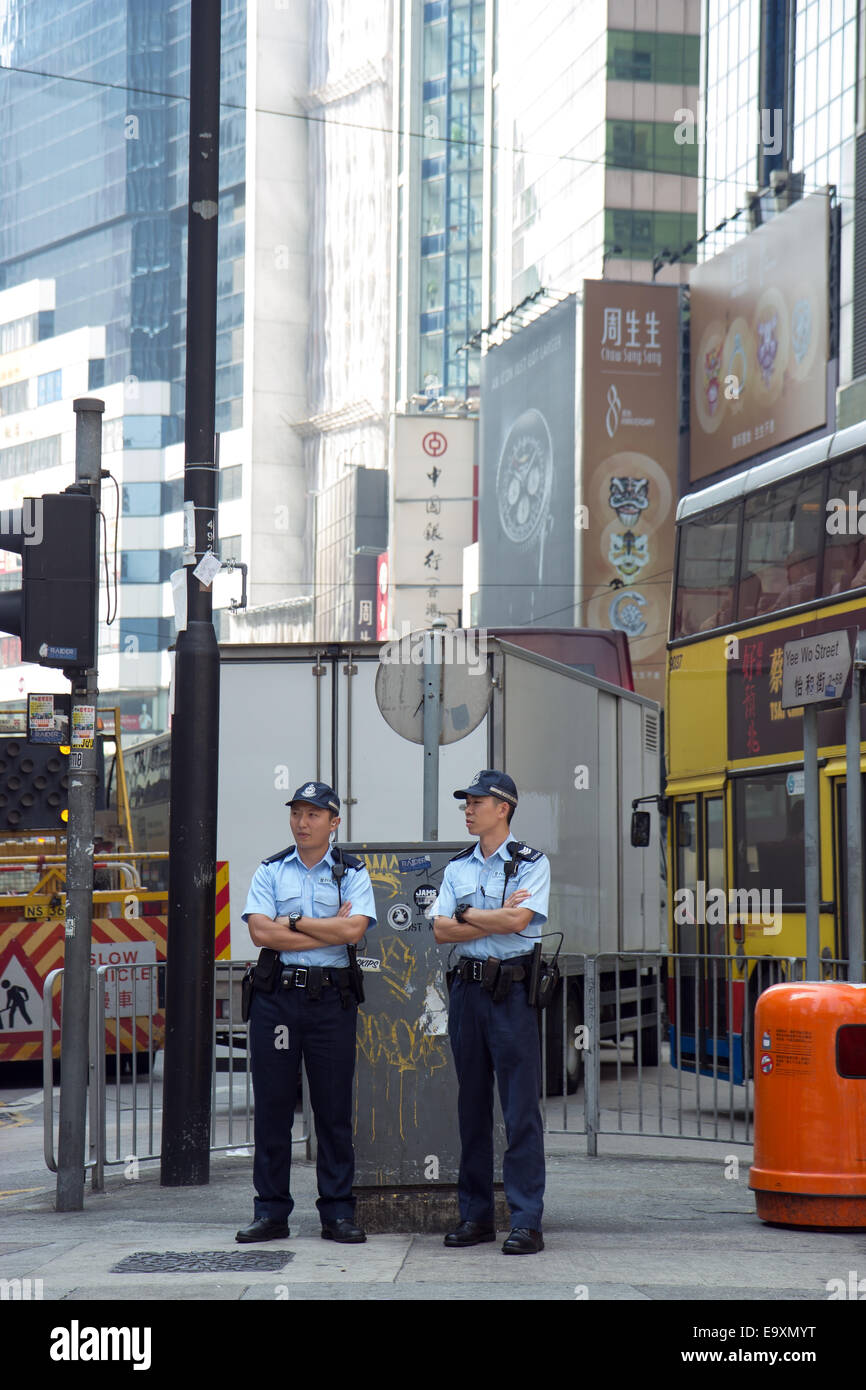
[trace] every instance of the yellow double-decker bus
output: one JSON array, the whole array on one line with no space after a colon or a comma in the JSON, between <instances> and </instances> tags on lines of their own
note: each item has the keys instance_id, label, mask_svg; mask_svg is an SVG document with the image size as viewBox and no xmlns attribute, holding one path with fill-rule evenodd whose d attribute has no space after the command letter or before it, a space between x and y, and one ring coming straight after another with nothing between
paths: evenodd
<instances>
[{"instance_id":1,"label":"yellow double-decker bus","mask_svg":"<svg viewBox=\"0 0 866 1390\"><path fill-rule=\"evenodd\" d=\"M802 710L782 708L782 655L785 642L837 629L866 627L866 424L857 424L683 498L678 508L675 571L667 668L666 736L671 950L691 959L672 960L669 987L671 1059L677 1066L742 1082L750 1071L749 1041L756 997L768 985L791 976L790 958L806 956ZM818 717L820 848L820 949L824 974L843 979L848 952L844 707L820 706Z\"/></svg>"}]
</instances>

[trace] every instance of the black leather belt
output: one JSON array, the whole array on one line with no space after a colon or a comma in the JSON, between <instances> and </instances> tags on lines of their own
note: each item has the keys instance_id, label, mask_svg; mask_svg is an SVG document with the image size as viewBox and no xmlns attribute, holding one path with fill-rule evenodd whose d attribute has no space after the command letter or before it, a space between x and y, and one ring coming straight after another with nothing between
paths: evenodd
<instances>
[{"instance_id":1,"label":"black leather belt","mask_svg":"<svg viewBox=\"0 0 866 1390\"><path fill-rule=\"evenodd\" d=\"M458 977L464 982L481 983L485 961L481 959L462 957L456 968ZM529 977L531 956L523 955L517 957L504 958L498 962L511 968L513 981L517 982Z\"/></svg>"},{"instance_id":2,"label":"black leather belt","mask_svg":"<svg viewBox=\"0 0 866 1390\"><path fill-rule=\"evenodd\" d=\"M335 970L318 967L296 966L298 967L283 967L281 973L281 988L287 988L291 987L303 989L315 985L335 985L339 983Z\"/></svg>"}]
</instances>

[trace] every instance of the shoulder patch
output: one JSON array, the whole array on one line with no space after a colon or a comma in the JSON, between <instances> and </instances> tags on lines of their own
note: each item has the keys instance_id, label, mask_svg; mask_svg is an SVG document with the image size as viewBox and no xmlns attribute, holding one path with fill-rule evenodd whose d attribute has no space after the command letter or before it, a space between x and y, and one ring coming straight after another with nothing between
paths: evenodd
<instances>
[{"instance_id":1,"label":"shoulder patch","mask_svg":"<svg viewBox=\"0 0 866 1390\"><path fill-rule=\"evenodd\" d=\"M296 846L294 844L263 860L262 863L267 864L278 862L294 854L296 850Z\"/></svg>"},{"instance_id":2,"label":"shoulder patch","mask_svg":"<svg viewBox=\"0 0 866 1390\"><path fill-rule=\"evenodd\" d=\"M471 855L476 845L472 844L467 847L454 856L452 858L449 862L455 862L458 860Z\"/></svg>"},{"instance_id":3,"label":"shoulder patch","mask_svg":"<svg viewBox=\"0 0 866 1390\"><path fill-rule=\"evenodd\" d=\"M543 853L523 842L510 842L506 847L511 856L525 862L536 862L543 857Z\"/></svg>"}]
</instances>

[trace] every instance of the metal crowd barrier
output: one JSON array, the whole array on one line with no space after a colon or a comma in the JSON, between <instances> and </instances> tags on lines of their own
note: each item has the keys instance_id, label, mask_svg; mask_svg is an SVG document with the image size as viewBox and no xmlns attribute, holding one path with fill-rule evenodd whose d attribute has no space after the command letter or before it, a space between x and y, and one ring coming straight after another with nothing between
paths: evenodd
<instances>
[{"instance_id":1,"label":"metal crowd barrier","mask_svg":"<svg viewBox=\"0 0 866 1390\"><path fill-rule=\"evenodd\" d=\"M128 1177L134 1177L137 1163L160 1158L162 1082L155 1074L154 1063L163 1043L166 962L91 966L88 1113L85 1164L91 1168L92 1189L103 1190L106 1166L125 1165ZM215 969L215 998L226 1001L223 1016L214 1020L210 1150L215 1153L253 1145L253 1095L248 1061L247 1026L240 1017L240 982L247 962L217 962ZM57 1172L53 1075L53 999L56 983L63 980L61 967L48 974L43 989L44 1157L49 1171ZM293 1142L310 1144L308 1087L303 1075L303 1124L293 1127Z\"/></svg>"},{"instance_id":2,"label":"metal crowd barrier","mask_svg":"<svg viewBox=\"0 0 866 1390\"><path fill-rule=\"evenodd\" d=\"M752 1142L752 1015L759 992L775 983L805 980L806 958L623 952L560 957L563 988L541 1019L543 1114L547 1133L585 1135L587 1154L597 1155L599 1135L646 1136L747 1145ZM161 1137L161 1084L151 1064L161 1040L166 963L92 967L91 973L89 1117L86 1160L95 1190L103 1188L105 1167L159 1158ZM253 1141L253 1100L247 1048L247 1026L240 1020L239 986L245 962L218 962L215 995L226 1004L214 1025L211 1151L249 1147ZM52 1070L52 998L62 968L49 973L43 989L44 1150L47 1167L56 1172ZM303 1077L303 1133L293 1135L315 1156L308 1087ZM847 962L822 957L822 979L847 979ZM106 1026L114 1045L106 1054ZM134 1023L137 1048L131 1047ZM226 1081L220 1065L227 1061Z\"/></svg>"},{"instance_id":3,"label":"metal crowd barrier","mask_svg":"<svg viewBox=\"0 0 866 1390\"><path fill-rule=\"evenodd\" d=\"M621 952L565 958L562 1000L545 1012L542 1038L544 1073L542 1106L547 1133L585 1135L587 1154L597 1155L599 1135L647 1136L750 1145L753 1125L752 1018L758 995L773 984L805 979L805 957L788 957ZM847 979L847 962L825 956L821 962L821 979ZM580 1052L580 1066L571 1065L571 1083L566 1083L568 1049ZM561 1053L563 1062L550 1086L551 1057Z\"/></svg>"}]
</instances>

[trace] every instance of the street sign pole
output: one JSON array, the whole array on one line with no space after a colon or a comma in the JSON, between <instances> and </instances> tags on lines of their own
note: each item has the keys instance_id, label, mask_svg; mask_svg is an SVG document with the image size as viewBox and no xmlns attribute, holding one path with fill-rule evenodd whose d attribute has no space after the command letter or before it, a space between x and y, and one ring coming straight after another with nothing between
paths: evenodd
<instances>
[{"instance_id":1,"label":"street sign pole","mask_svg":"<svg viewBox=\"0 0 866 1390\"><path fill-rule=\"evenodd\" d=\"M817 753L817 706L812 704L804 706L803 719L804 779L804 837L806 924L806 979L812 981L819 980L819 913L820 895L819 872L819 795Z\"/></svg>"},{"instance_id":2,"label":"street sign pole","mask_svg":"<svg viewBox=\"0 0 866 1390\"><path fill-rule=\"evenodd\" d=\"M804 854L806 921L806 980L818 982L820 978L820 891L818 737L818 710L820 706L846 701L851 686L857 630L851 627L794 639L784 644L781 701L782 709L803 708L804 795ZM857 753L857 798L859 803L859 688L856 703ZM849 793L850 787L851 727L846 721L846 742L849 760ZM860 931L862 913L856 920L856 930ZM860 817L858 809L855 823L859 833ZM862 878L857 892L862 895Z\"/></svg>"},{"instance_id":3,"label":"street sign pole","mask_svg":"<svg viewBox=\"0 0 866 1390\"><path fill-rule=\"evenodd\" d=\"M83 1210L84 1197L85 1136L89 1055L88 1046L95 809L97 774L96 730L97 670L95 666L83 671L67 671L72 683L70 735L64 959L61 1013L61 1087L60 1091L56 1204L57 1211ZM79 397L72 403L76 416L76 484L88 488L99 510L101 498L101 436L104 401ZM99 571L99 527L95 527L96 575ZM95 624L98 618L98 584L94 592Z\"/></svg>"},{"instance_id":4,"label":"street sign pole","mask_svg":"<svg viewBox=\"0 0 866 1390\"><path fill-rule=\"evenodd\" d=\"M424 743L423 786L423 835L425 842L438 840L439 760L442 720L442 639L435 625L433 629L424 635L423 694L423 737Z\"/></svg>"},{"instance_id":5,"label":"street sign pole","mask_svg":"<svg viewBox=\"0 0 866 1390\"><path fill-rule=\"evenodd\" d=\"M846 794L847 904L849 981L862 983L864 960L863 919L863 850L861 772L861 671L864 655L863 633L858 635L854 656L851 690L846 706Z\"/></svg>"}]
</instances>

